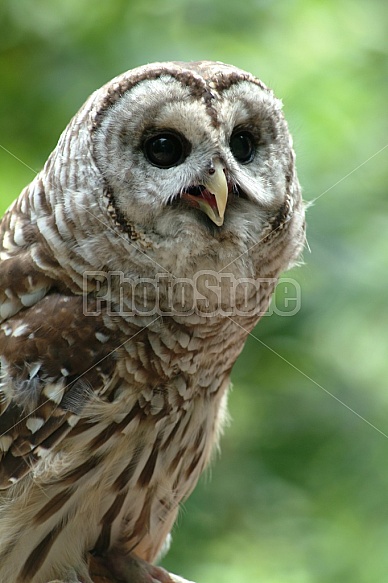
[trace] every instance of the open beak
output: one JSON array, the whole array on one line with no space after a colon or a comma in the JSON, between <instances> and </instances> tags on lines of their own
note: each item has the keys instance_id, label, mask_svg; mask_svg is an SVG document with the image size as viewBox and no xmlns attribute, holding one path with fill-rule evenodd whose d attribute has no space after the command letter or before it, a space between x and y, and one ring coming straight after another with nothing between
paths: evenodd
<instances>
[{"instance_id":1,"label":"open beak","mask_svg":"<svg viewBox=\"0 0 388 583\"><path fill-rule=\"evenodd\" d=\"M208 175L201 186L191 188L182 194L182 198L186 199L191 204L202 211L218 226L222 226L228 197L228 186L223 166L220 161L215 161L209 171Z\"/></svg>"}]
</instances>

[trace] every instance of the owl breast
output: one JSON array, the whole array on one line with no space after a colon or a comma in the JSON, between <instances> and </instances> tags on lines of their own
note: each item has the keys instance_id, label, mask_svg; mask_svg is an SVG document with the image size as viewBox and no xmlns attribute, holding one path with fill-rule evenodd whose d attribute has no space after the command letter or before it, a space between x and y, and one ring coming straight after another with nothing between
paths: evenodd
<instances>
[{"instance_id":1,"label":"owl breast","mask_svg":"<svg viewBox=\"0 0 388 583\"><path fill-rule=\"evenodd\" d=\"M172 342L172 329L166 324L162 335L159 326L147 329L148 350L144 350L146 338L138 345L138 354L142 353L142 361L137 360L129 347L130 357L123 351L117 356L123 367L109 378L103 398L91 400L83 410L81 418L67 436L65 444L48 454L36 468L29 496L34 502L34 526L37 537L47 541L47 548L39 551L44 555L50 553L47 575L51 564L61 560L63 548L71 548L75 540L84 548L101 555L125 542L125 547L144 560L153 561L161 551L176 518L180 502L189 495L210 459L225 420L227 390L230 369L244 342L245 331L239 330L228 318L207 319L201 330L201 336L188 336L186 330L173 323L175 338ZM168 364L171 378L162 375L163 383L149 383L149 376ZM25 546L36 561L36 550L26 535ZM225 337L224 352L221 358L217 346L221 335ZM164 335L168 336L169 349L160 356ZM159 341L156 345L153 337L157 334ZM49 537L54 531L56 536L54 541Z\"/></svg>"}]
</instances>

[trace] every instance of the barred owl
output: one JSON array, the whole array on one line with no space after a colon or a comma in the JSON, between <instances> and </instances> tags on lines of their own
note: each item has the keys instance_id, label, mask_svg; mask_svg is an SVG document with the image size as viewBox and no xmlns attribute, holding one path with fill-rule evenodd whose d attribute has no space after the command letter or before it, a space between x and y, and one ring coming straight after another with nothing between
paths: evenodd
<instances>
[{"instance_id":1,"label":"barred owl","mask_svg":"<svg viewBox=\"0 0 388 583\"><path fill-rule=\"evenodd\" d=\"M169 62L143 66L122 74L92 94L66 128L42 170L7 211L1 222L0 307L1 388L0 392L0 580L9 583L46 583L51 580L91 582L103 580L139 583L144 581L165 582L182 580L154 564L167 546L180 503L190 494L217 445L225 418L230 371L252 328L267 308L279 273L297 260L304 242L304 212L291 140L279 101L260 80L233 66L208 61L193 63Z\"/></svg>"}]
</instances>

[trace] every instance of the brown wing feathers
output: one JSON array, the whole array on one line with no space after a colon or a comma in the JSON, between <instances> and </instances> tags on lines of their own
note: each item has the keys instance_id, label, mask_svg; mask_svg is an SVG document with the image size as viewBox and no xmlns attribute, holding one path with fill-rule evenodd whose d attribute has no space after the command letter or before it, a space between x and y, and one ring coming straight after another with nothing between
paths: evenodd
<instances>
[{"instance_id":1,"label":"brown wing feathers","mask_svg":"<svg viewBox=\"0 0 388 583\"><path fill-rule=\"evenodd\" d=\"M17 315L5 322L0 328L0 352L2 356L2 382L0 386L0 487L6 488L28 472L35 461L62 439L77 421L88 396L88 386L97 391L103 384L103 375L109 375L114 365L114 356L109 354L116 347L110 343L111 333L104 325L100 316L84 316L82 310L83 302L80 296L66 296L52 293L27 310L23 310Z\"/></svg>"}]
</instances>

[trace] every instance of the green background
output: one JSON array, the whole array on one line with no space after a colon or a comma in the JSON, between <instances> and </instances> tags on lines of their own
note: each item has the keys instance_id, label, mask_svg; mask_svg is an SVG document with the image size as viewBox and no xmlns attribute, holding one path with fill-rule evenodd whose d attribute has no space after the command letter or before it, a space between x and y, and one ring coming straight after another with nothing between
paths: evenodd
<instances>
[{"instance_id":1,"label":"green background","mask_svg":"<svg viewBox=\"0 0 388 583\"><path fill-rule=\"evenodd\" d=\"M232 422L222 440L222 455L182 509L170 553L164 563L168 568L200 583L385 583L388 579L388 334L388 316L387 101L387 21L385 0L247 0L236 2L229 0L153 0L119 1L71 0L55 3L50 0L1 0L0 11L0 212L4 210L44 162L67 122L91 92L118 73L148 61L213 59L232 63L257 75L282 98L294 138L299 174L306 201L316 200L307 213L309 249L304 252L305 265L287 274L298 281L302 292L300 312L291 317L265 316L249 341L233 372L234 389L230 398Z\"/></svg>"}]
</instances>

